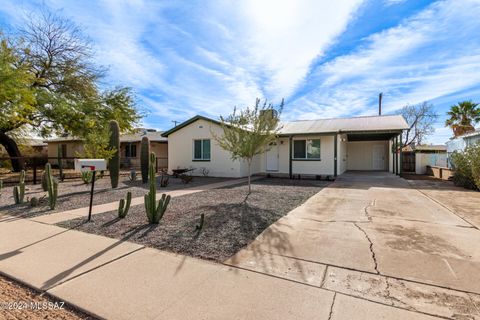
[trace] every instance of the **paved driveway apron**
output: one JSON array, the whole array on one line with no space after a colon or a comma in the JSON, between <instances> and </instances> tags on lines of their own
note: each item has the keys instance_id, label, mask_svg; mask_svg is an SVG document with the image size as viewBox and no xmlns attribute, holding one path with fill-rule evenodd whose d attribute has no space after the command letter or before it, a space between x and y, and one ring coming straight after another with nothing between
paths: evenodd
<instances>
[{"instance_id":1,"label":"paved driveway apron","mask_svg":"<svg viewBox=\"0 0 480 320\"><path fill-rule=\"evenodd\" d=\"M469 315L468 319L480 317L480 232L474 218L470 219L460 208L468 208L473 200L480 202L480 194L466 191L443 185L446 197L419 182L410 182L388 173L359 173L345 173L333 183L264 231L253 243L225 262L227 264L296 281L399 308L450 318ZM449 204L452 197L456 198L454 206ZM459 199L465 202L463 206Z\"/></svg>"}]
</instances>

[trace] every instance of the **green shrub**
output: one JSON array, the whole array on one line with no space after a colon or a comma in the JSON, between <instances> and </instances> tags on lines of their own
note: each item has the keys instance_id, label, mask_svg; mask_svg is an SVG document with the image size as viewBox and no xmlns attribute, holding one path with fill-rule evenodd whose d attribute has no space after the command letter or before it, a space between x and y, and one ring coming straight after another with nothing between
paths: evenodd
<instances>
[{"instance_id":1,"label":"green shrub","mask_svg":"<svg viewBox=\"0 0 480 320\"><path fill-rule=\"evenodd\" d=\"M480 190L480 143L467 147L463 152L454 152L451 156L451 161L454 170L453 181L455 185L464 187L469 189Z\"/></svg>"}]
</instances>

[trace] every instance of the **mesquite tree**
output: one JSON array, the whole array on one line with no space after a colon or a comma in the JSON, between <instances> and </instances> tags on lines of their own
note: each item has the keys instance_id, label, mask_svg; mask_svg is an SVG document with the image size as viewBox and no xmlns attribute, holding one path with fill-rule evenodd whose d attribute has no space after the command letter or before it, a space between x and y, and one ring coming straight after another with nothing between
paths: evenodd
<instances>
[{"instance_id":1,"label":"mesquite tree","mask_svg":"<svg viewBox=\"0 0 480 320\"><path fill-rule=\"evenodd\" d=\"M44 11L39 15L31 15L22 25L24 30L19 30L18 37L10 38L0 35L1 44L0 49L0 130L0 144L4 146L11 158L22 156L13 135L30 130L43 137L69 134L83 138L97 129L107 127L110 120L114 119L118 121L122 131L130 130L139 119L130 88L116 88L112 90L99 91L99 82L105 73L105 69L94 64L92 44L72 22L55 14ZM11 160L15 172L23 169L23 162Z\"/></svg>"},{"instance_id":2,"label":"mesquite tree","mask_svg":"<svg viewBox=\"0 0 480 320\"><path fill-rule=\"evenodd\" d=\"M251 193L251 166L254 157L268 150L270 144L276 140L280 129L279 124L279 120L280 114L283 108L283 99L278 109L275 109L272 104L267 104L267 100L260 106L260 99L256 99L255 107L251 108L247 108L240 110L234 109L233 113L226 117L220 117L223 134L219 136L212 131L212 135L219 146L230 153L232 160L241 160L246 161L248 168L248 193Z\"/></svg>"}]
</instances>

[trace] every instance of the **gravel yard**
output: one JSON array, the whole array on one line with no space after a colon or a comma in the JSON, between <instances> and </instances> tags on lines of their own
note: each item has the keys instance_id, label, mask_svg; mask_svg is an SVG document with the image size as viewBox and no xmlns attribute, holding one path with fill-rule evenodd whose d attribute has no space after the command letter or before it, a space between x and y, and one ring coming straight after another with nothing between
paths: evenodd
<instances>
[{"instance_id":1,"label":"gravel yard","mask_svg":"<svg viewBox=\"0 0 480 320\"><path fill-rule=\"evenodd\" d=\"M1 302L0 311L1 319L30 319L34 320L47 319L61 319L65 320L84 319L94 320L96 319L66 305L61 301L56 300L45 295L41 295L37 292L19 283L0 275L0 304Z\"/></svg>"},{"instance_id":2,"label":"gravel yard","mask_svg":"<svg viewBox=\"0 0 480 320\"><path fill-rule=\"evenodd\" d=\"M31 207L28 202L18 205L14 205L13 192L13 186L3 187L0 198L0 213L26 217L30 217L69 210L88 206L90 197L90 191L91 185L86 185L80 180L67 180L60 183L59 188L58 202L55 210L49 210L47 198L38 207ZM142 184L141 179L134 181L130 181L127 176L122 176L120 180L118 188L114 189L111 188L109 176L95 181L94 205L107 203L115 201L125 197L128 191L132 192L132 197L142 196L148 192L149 184ZM194 177L192 182L185 184L178 178L169 177L169 186L165 188L160 188L160 177L157 177L157 187L159 191L163 190L168 191L199 186L229 180L224 178L200 177ZM42 189L40 184L36 185L27 184L25 199L33 197L41 198L47 194Z\"/></svg>"},{"instance_id":3,"label":"gravel yard","mask_svg":"<svg viewBox=\"0 0 480 320\"><path fill-rule=\"evenodd\" d=\"M63 222L57 225L69 228L73 227L82 231L130 241L159 249L220 262L224 261L249 243L267 227L326 186L328 182L312 180L263 179L252 182L252 192L246 199L247 191L246 184L210 190L198 193L172 198L166 213L159 225L148 225L143 205L133 206L125 219L118 219L116 211L95 215L92 222L86 224L84 219L76 219ZM205 224L203 230L198 233L195 229L203 212L205 216Z\"/></svg>"}]
</instances>

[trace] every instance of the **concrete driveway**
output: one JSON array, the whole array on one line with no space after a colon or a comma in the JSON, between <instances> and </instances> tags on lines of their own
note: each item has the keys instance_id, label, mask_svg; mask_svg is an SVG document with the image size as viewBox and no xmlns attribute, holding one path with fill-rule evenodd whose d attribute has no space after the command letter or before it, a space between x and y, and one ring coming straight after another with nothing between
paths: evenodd
<instances>
[{"instance_id":1,"label":"concrete driveway","mask_svg":"<svg viewBox=\"0 0 480 320\"><path fill-rule=\"evenodd\" d=\"M398 309L406 309L415 313L453 319L480 319L480 194L453 187L450 183L413 181L408 181L388 173L360 173L345 173L336 181L267 229L249 246L225 262L226 264L319 287L337 293L339 299L347 300L353 297ZM340 318L346 307L359 316L369 309L344 301L333 301L331 319Z\"/></svg>"}]
</instances>

